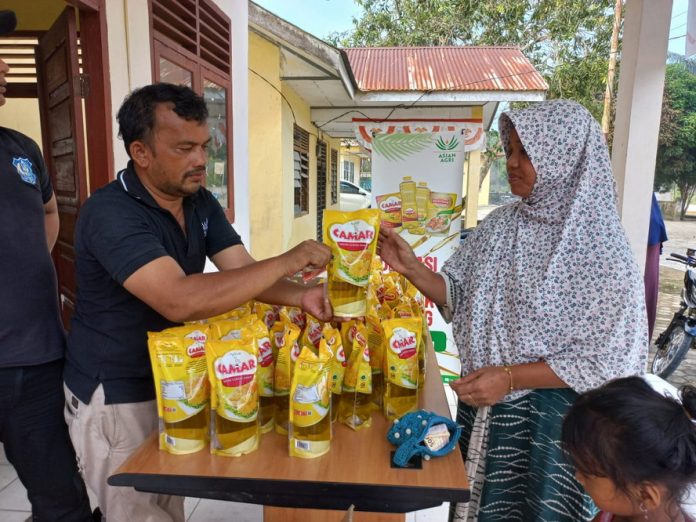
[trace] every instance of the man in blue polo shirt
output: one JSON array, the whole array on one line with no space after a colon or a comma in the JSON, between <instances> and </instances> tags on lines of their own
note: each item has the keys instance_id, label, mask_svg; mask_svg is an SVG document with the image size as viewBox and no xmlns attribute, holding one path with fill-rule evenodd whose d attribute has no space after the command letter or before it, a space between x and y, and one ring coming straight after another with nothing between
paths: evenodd
<instances>
[{"instance_id":1,"label":"man in blue polo shirt","mask_svg":"<svg viewBox=\"0 0 696 522\"><path fill-rule=\"evenodd\" d=\"M131 161L112 183L96 191L82 207L75 233L77 296L75 314L71 325L64 376L67 402L66 421L88 486L96 492L101 510L109 522L139 520L183 520L182 498L136 492L131 488L108 487L106 479L157 427L154 385L148 356L146 332L159 330L184 321L202 319L220 314L254 298L271 303L295 305L326 321L333 314L321 287L306 288L286 279L307 267L324 267L330 259L329 247L310 240L279 256L256 262L243 246L239 236L228 223L218 202L202 185L207 159L206 149L210 139L205 101L190 88L162 83L139 88L126 98L118 113L120 133ZM207 255L220 271L202 274Z\"/></svg>"},{"instance_id":2,"label":"man in blue polo shirt","mask_svg":"<svg viewBox=\"0 0 696 522\"><path fill-rule=\"evenodd\" d=\"M63 415L64 401L62 382L62 373L65 341L59 310L56 276L50 253L57 239L59 226L56 200L41 152L34 141L20 132L0 126L0 241L3 245L0 260L0 287L2 291L0 302L0 438L9 462L14 466L31 502L33 519L41 521L84 521L92 519L89 502L84 484L78 472L76 459ZM0 36L12 32L17 23L13 11L0 11ZM0 106L5 104L7 64L0 58Z\"/></svg>"}]
</instances>

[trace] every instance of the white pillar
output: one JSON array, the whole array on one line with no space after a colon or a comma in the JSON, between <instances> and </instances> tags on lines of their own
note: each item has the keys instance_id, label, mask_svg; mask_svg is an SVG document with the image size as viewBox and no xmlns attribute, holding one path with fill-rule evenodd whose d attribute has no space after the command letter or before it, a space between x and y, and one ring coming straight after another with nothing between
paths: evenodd
<instances>
[{"instance_id":1,"label":"white pillar","mask_svg":"<svg viewBox=\"0 0 696 522\"><path fill-rule=\"evenodd\" d=\"M467 179L466 192L466 203L464 217L464 227L467 228L475 227L477 224L478 208L479 184L481 157L481 152L477 150L469 152Z\"/></svg>"},{"instance_id":2,"label":"white pillar","mask_svg":"<svg viewBox=\"0 0 696 522\"><path fill-rule=\"evenodd\" d=\"M672 4L672 0L627 0L626 5L612 155L612 166L617 185L620 215L635 257L642 272L644 266L657 148Z\"/></svg>"}]
</instances>

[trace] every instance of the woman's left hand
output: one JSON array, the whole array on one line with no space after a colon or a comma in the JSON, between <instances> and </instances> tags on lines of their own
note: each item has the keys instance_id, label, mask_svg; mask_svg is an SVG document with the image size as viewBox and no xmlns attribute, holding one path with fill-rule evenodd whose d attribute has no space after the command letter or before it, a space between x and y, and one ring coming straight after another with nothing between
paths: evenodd
<instances>
[{"instance_id":1,"label":"woman's left hand","mask_svg":"<svg viewBox=\"0 0 696 522\"><path fill-rule=\"evenodd\" d=\"M501 367L495 366L493 367L485 367L475 371L459 379L449 383L451 387L457 394L460 400L466 404L474 407L478 407L494 405L501 401L509 391L510 383L508 373Z\"/></svg>"}]
</instances>

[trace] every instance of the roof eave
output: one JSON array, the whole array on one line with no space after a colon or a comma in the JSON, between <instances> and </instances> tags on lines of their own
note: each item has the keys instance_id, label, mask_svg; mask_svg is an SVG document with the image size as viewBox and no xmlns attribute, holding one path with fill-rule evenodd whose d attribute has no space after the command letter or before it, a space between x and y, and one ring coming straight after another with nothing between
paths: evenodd
<instances>
[{"instance_id":1,"label":"roof eave","mask_svg":"<svg viewBox=\"0 0 696 522\"><path fill-rule=\"evenodd\" d=\"M489 102L524 102L541 101L546 99L546 90L509 91L483 90L481 91L440 91L436 92L420 91L373 91L365 92L361 91L356 93L354 99L357 105L367 104L400 103L413 103L414 105L434 103L443 104L459 104L474 103L479 104Z\"/></svg>"}]
</instances>

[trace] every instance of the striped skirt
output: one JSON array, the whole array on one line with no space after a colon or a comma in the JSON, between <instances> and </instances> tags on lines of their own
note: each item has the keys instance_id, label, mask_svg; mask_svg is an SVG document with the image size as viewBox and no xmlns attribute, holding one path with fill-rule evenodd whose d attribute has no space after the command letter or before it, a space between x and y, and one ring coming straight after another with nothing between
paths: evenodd
<instances>
[{"instance_id":1,"label":"striped skirt","mask_svg":"<svg viewBox=\"0 0 696 522\"><path fill-rule=\"evenodd\" d=\"M471 486L471 499L469 503L457 505L452 519L483 522L518 521L579 522L592 520L598 511L574 476L574 469L564 458L560 443L562 420L577 394L569 389L539 389L511 402L478 409L459 403L457 421L463 428L460 444Z\"/></svg>"}]
</instances>

